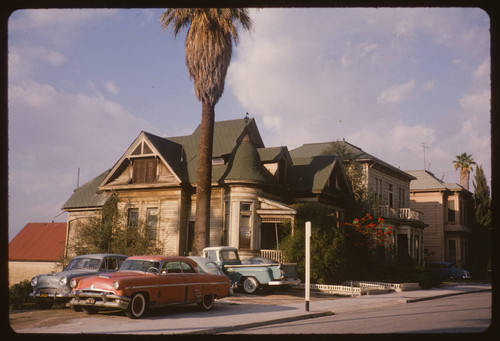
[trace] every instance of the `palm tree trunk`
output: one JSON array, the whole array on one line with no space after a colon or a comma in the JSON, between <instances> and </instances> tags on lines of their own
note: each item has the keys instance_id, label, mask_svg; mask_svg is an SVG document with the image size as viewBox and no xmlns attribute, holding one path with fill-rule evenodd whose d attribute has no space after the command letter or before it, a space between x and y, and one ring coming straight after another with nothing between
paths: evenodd
<instances>
[{"instance_id":1,"label":"palm tree trunk","mask_svg":"<svg viewBox=\"0 0 500 341\"><path fill-rule=\"evenodd\" d=\"M198 155L197 184L196 191L196 207L194 233L193 248L193 253L200 256L203 248L209 246L210 218L210 208L211 186L213 137L214 131L214 124L215 110L213 105L202 102L202 118L200 128L200 137Z\"/></svg>"}]
</instances>

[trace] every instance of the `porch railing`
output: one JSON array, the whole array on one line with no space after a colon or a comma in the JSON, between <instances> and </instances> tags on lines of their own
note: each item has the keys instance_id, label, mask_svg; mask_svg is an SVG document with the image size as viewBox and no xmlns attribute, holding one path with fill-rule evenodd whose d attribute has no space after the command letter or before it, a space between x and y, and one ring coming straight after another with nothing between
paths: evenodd
<instances>
[{"instance_id":1,"label":"porch railing","mask_svg":"<svg viewBox=\"0 0 500 341\"><path fill-rule=\"evenodd\" d=\"M260 252L260 257L269 258L274 260L280 263L284 263L285 262L284 259L282 252L278 250L261 249Z\"/></svg>"},{"instance_id":2,"label":"porch railing","mask_svg":"<svg viewBox=\"0 0 500 341\"><path fill-rule=\"evenodd\" d=\"M380 216L384 218L400 219L405 220L410 220L424 222L424 217L422 212L414 210L410 208L400 208L398 209L390 207L387 205L381 205L380 208Z\"/></svg>"}]
</instances>

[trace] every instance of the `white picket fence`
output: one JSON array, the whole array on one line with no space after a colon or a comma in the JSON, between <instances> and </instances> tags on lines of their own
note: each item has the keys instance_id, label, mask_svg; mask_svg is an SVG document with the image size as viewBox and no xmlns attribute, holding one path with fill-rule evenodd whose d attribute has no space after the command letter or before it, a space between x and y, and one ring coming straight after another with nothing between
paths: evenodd
<instances>
[{"instance_id":1,"label":"white picket fence","mask_svg":"<svg viewBox=\"0 0 500 341\"><path fill-rule=\"evenodd\" d=\"M313 284L310 285L310 289L326 293L345 295L362 295L379 292L395 291L399 292L403 291L416 290L420 289L418 283L389 283L381 282L359 281L347 281L340 285L335 285ZM296 288L305 288L305 284L301 283Z\"/></svg>"}]
</instances>

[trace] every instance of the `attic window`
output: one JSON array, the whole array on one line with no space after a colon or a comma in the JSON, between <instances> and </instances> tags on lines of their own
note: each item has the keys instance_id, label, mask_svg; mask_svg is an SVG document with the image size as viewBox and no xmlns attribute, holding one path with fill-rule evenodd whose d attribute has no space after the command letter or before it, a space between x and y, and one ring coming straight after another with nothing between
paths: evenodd
<instances>
[{"instance_id":1,"label":"attic window","mask_svg":"<svg viewBox=\"0 0 500 341\"><path fill-rule=\"evenodd\" d=\"M147 158L143 159L137 159L133 160L133 183L151 183L155 182L157 175L157 165L158 163L156 158Z\"/></svg>"},{"instance_id":2,"label":"attic window","mask_svg":"<svg viewBox=\"0 0 500 341\"><path fill-rule=\"evenodd\" d=\"M132 155L153 154L153 152L149 146L148 144L143 141L137 146L131 154Z\"/></svg>"}]
</instances>

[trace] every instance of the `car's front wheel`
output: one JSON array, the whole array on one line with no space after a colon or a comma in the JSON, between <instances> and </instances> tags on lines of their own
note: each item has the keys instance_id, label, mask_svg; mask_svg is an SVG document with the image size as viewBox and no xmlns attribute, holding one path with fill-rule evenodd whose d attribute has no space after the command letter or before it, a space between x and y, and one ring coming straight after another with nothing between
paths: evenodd
<instances>
[{"instance_id":1,"label":"car's front wheel","mask_svg":"<svg viewBox=\"0 0 500 341\"><path fill-rule=\"evenodd\" d=\"M198 304L201 309L205 311L211 310L214 306L214 304L215 300L214 295L209 294L211 295L205 295L200 303Z\"/></svg>"},{"instance_id":2,"label":"car's front wheel","mask_svg":"<svg viewBox=\"0 0 500 341\"><path fill-rule=\"evenodd\" d=\"M135 319L141 318L144 314L146 312L147 306L147 300L143 293L137 293L133 295L128 307L126 311L126 315L130 318Z\"/></svg>"}]
</instances>

